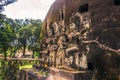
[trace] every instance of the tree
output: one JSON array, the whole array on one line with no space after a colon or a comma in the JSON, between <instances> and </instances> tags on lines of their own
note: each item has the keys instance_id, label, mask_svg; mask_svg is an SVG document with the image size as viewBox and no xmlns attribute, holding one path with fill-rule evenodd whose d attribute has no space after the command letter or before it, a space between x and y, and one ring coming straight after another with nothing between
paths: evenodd
<instances>
[{"instance_id":1,"label":"tree","mask_svg":"<svg viewBox=\"0 0 120 80\"><path fill-rule=\"evenodd\" d=\"M32 34L31 30L30 30L28 25L26 26L25 26L19 29L18 41L20 42L22 48L23 45L23 56L25 56L25 52L27 45L27 44L29 41L30 36L32 35L31 32Z\"/></svg>"},{"instance_id":2,"label":"tree","mask_svg":"<svg viewBox=\"0 0 120 80\"><path fill-rule=\"evenodd\" d=\"M0 48L1 52L4 52L4 55L5 59L3 60L6 60L7 54L6 52L10 44L9 44L11 40L12 35L10 27L10 23L9 25L6 21L7 19L5 15L2 15L0 12L0 38L1 36L0 41ZM0 0L0 11L1 13L4 9L4 6L6 6L12 3L18 1L16 0Z\"/></svg>"},{"instance_id":3,"label":"tree","mask_svg":"<svg viewBox=\"0 0 120 80\"><path fill-rule=\"evenodd\" d=\"M0 23L0 48L1 50L4 54L4 60L6 60L7 55L6 51L7 51L10 45L10 43L12 40L13 34L12 36L12 31L10 26L11 25L7 23L6 20L7 19L4 15L0 14L0 19L1 17L0 21L1 25Z\"/></svg>"},{"instance_id":4,"label":"tree","mask_svg":"<svg viewBox=\"0 0 120 80\"><path fill-rule=\"evenodd\" d=\"M39 20L28 19L24 19L26 20L21 21L23 20L19 21L22 22L19 24L23 26L20 28L19 27L18 34L18 41L21 45L21 48L23 48L23 57L25 54L25 50L28 49L33 51L33 56L36 51L38 54L39 50L39 46L40 48L39 43L40 33L40 29L42 24L41 20L37 19Z\"/></svg>"},{"instance_id":5,"label":"tree","mask_svg":"<svg viewBox=\"0 0 120 80\"><path fill-rule=\"evenodd\" d=\"M0 11L1 13L4 9L4 6L6 6L18 0L0 0Z\"/></svg>"},{"instance_id":6,"label":"tree","mask_svg":"<svg viewBox=\"0 0 120 80\"><path fill-rule=\"evenodd\" d=\"M10 24L12 32L12 37L13 35L12 40L10 43L10 45L9 50L11 54L10 53L10 57L15 57L15 54L18 49L19 49L20 45L19 46L17 35L19 27L20 27L16 21L12 19L8 18L6 20L8 24Z\"/></svg>"},{"instance_id":7,"label":"tree","mask_svg":"<svg viewBox=\"0 0 120 80\"><path fill-rule=\"evenodd\" d=\"M35 51L37 53L39 53L40 49L40 32L42 27L42 23L41 20L37 19L39 20L31 20L31 22L32 26L31 24L32 35L30 45L28 46L29 50L32 50L33 52L33 56L32 56L34 59L34 55Z\"/></svg>"}]
</instances>

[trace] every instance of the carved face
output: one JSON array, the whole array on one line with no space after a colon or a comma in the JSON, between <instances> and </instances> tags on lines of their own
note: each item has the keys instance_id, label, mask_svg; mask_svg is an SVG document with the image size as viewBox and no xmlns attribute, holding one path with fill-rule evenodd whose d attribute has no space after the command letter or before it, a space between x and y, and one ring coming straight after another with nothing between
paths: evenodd
<instances>
[{"instance_id":1,"label":"carved face","mask_svg":"<svg viewBox=\"0 0 120 80\"><path fill-rule=\"evenodd\" d=\"M71 25L70 23L70 31L74 31L76 26L75 25L73 22Z\"/></svg>"}]
</instances>

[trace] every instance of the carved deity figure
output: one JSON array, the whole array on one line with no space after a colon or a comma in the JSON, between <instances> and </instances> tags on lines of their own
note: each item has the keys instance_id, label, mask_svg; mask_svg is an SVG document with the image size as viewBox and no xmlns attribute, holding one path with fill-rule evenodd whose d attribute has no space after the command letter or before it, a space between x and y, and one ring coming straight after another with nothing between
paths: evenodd
<instances>
[{"instance_id":1,"label":"carved deity figure","mask_svg":"<svg viewBox=\"0 0 120 80\"><path fill-rule=\"evenodd\" d=\"M88 33L87 28L88 30L88 25L85 25L85 27L81 24L85 24L86 23L81 23L79 16L74 16L71 21L72 23L70 25L70 32L68 36L69 40L69 42L68 49L66 50L68 54L66 55L69 55L67 59L68 59L69 65L74 68L81 69L86 69L87 67L87 60L86 53L90 52L89 51L89 49L87 45L82 44L82 41L86 39ZM72 60L72 64L71 62Z\"/></svg>"},{"instance_id":2,"label":"carved deity figure","mask_svg":"<svg viewBox=\"0 0 120 80\"><path fill-rule=\"evenodd\" d=\"M77 31L76 26L73 22L71 25L70 23L70 35L69 33L68 38L70 39L71 47L73 45L74 47L75 45L78 46L79 38L80 33Z\"/></svg>"},{"instance_id":3,"label":"carved deity figure","mask_svg":"<svg viewBox=\"0 0 120 80\"><path fill-rule=\"evenodd\" d=\"M66 54L65 49L67 48L67 44L68 40L67 36L65 32L63 32L63 33L58 40L58 45L59 45L57 57L58 64L56 65L59 67L63 65L64 63L65 58Z\"/></svg>"},{"instance_id":4,"label":"carved deity figure","mask_svg":"<svg viewBox=\"0 0 120 80\"><path fill-rule=\"evenodd\" d=\"M57 45L56 42L55 38L56 40L55 35L55 30L54 30L52 22L49 24L49 28L47 32L48 32L48 38L46 40L47 45L48 44L46 49L48 50L50 54L49 55L49 59L50 61L49 62L50 66L55 66L55 51L57 46L55 45Z\"/></svg>"}]
</instances>

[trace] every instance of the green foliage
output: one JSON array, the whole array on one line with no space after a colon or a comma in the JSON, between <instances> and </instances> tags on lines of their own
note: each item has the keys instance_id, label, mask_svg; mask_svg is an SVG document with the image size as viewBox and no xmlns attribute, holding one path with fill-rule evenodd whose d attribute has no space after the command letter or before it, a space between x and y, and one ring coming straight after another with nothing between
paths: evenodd
<instances>
[{"instance_id":1,"label":"green foliage","mask_svg":"<svg viewBox=\"0 0 120 80\"><path fill-rule=\"evenodd\" d=\"M34 60L36 61L31 60L33 61L22 60L24 61L20 60L19 62L19 60L15 60L3 61L1 59L0 64L1 64L0 69L0 80L18 80L20 74L19 74L21 69L26 68L32 68L32 65L39 62L40 61Z\"/></svg>"},{"instance_id":2,"label":"green foliage","mask_svg":"<svg viewBox=\"0 0 120 80\"><path fill-rule=\"evenodd\" d=\"M0 25L0 49L2 53L3 51L5 59L6 60L7 53L6 52L10 45L11 40L12 42L12 37L13 37L11 28L10 24L8 24L6 20L7 18L3 15L2 14L0 15L1 21L0 19L1 24Z\"/></svg>"},{"instance_id":3,"label":"green foliage","mask_svg":"<svg viewBox=\"0 0 120 80\"><path fill-rule=\"evenodd\" d=\"M6 6L18 0L0 0L0 12L4 10L4 6Z\"/></svg>"},{"instance_id":4,"label":"green foliage","mask_svg":"<svg viewBox=\"0 0 120 80\"><path fill-rule=\"evenodd\" d=\"M0 41L0 53L4 53L5 58L7 56L7 52L8 52L10 57L14 57L17 50L22 49L23 49L23 54L25 54L25 50L28 49L33 51L33 53L37 53L35 52L39 53L40 44L39 40L40 42L40 33L42 24L41 20L25 19L26 20L22 19L16 19L14 20L6 17L5 15L1 14L0 15L0 38L1 36Z\"/></svg>"},{"instance_id":5,"label":"green foliage","mask_svg":"<svg viewBox=\"0 0 120 80\"><path fill-rule=\"evenodd\" d=\"M22 25L22 27L18 29L18 34L17 35L19 44L21 45L21 49L23 46L23 56L25 53L26 48L28 48L28 49L33 51L33 53L37 51L38 53L39 49L39 40L40 32L41 24L42 24L41 20L26 19L24 20L22 20L20 25Z\"/></svg>"},{"instance_id":6,"label":"green foliage","mask_svg":"<svg viewBox=\"0 0 120 80\"><path fill-rule=\"evenodd\" d=\"M38 53L39 53L40 43L40 33L42 25L42 24L41 20L31 20L32 26L31 24L30 28L32 31L32 35L30 41L31 39L30 44L28 47L28 49L33 51L33 53L37 52ZM33 55L34 58L34 54Z\"/></svg>"}]
</instances>

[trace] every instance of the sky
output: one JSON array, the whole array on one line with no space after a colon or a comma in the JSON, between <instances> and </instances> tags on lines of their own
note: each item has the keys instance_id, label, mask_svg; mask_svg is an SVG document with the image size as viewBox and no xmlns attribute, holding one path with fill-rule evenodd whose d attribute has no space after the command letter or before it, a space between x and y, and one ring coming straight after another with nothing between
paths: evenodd
<instances>
[{"instance_id":1,"label":"sky","mask_svg":"<svg viewBox=\"0 0 120 80\"><path fill-rule=\"evenodd\" d=\"M8 5L7 7L6 5L4 12L3 10L3 14L4 14L8 17L14 19L23 19L28 18L39 19L44 20L45 17L50 7L55 0L18 0L18 1Z\"/></svg>"}]
</instances>

